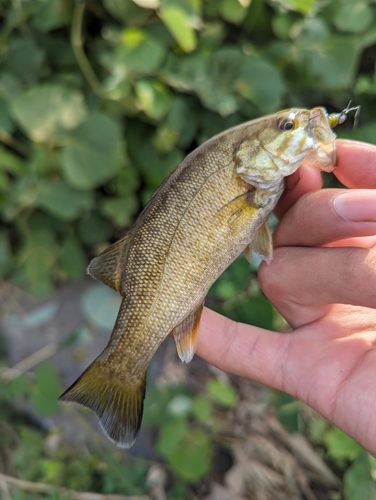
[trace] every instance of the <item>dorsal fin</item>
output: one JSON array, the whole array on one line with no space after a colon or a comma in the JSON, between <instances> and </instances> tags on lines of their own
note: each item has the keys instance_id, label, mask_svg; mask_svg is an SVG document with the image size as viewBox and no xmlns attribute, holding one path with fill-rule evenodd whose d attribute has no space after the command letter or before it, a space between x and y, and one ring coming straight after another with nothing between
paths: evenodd
<instances>
[{"instance_id":1,"label":"dorsal fin","mask_svg":"<svg viewBox=\"0 0 376 500\"><path fill-rule=\"evenodd\" d=\"M204 304L204 302L191 313L173 330L173 334L176 344L178 354L181 360L187 363L191 361L195 353L197 336L198 328Z\"/></svg>"},{"instance_id":2,"label":"dorsal fin","mask_svg":"<svg viewBox=\"0 0 376 500\"><path fill-rule=\"evenodd\" d=\"M121 294L122 274L130 246L134 237L132 230L131 232L109 247L92 260L87 269L88 274L110 287Z\"/></svg>"}]
</instances>

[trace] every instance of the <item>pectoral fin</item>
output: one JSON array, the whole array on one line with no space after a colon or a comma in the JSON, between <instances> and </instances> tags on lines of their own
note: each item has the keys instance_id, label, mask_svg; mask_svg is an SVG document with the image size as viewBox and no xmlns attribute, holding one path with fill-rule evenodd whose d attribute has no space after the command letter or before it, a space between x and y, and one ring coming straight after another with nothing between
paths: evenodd
<instances>
[{"instance_id":1,"label":"pectoral fin","mask_svg":"<svg viewBox=\"0 0 376 500\"><path fill-rule=\"evenodd\" d=\"M257 232L255 238L247 247L244 252L244 254L248 261L251 262L252 252L254 252L260 256L267 264L271 264L270 263L273 257L273 248L272 237L268 226L266 221Z\"/></svg>"},{"instance_id":2,"label":"pectoral fin","mask_svg":"<svg viewBox=\"0 0 376 500\"><path fill-rule=\"evenodd\" d=\"M204 301L196 310L186 317L184 321L177 326L173 331L173 334L176 344L177 351L179 356L182 361L187 363L191 361L195 353L197 336L198 328L204 304Z\"/></svg>"},{"instance_id":3,"label":"pectoral fin","mask_svg":"<svg viewBox=\"0 0 376 500\"><path fill-rule=\"evenodd\" d=\"M129 248L133 240L133 234L129 232L126 236L105 250L92 260L87 269L88 274L120 293L121 293L121 280L125 262L128 254Z\"/></svg>"}]
</instances>

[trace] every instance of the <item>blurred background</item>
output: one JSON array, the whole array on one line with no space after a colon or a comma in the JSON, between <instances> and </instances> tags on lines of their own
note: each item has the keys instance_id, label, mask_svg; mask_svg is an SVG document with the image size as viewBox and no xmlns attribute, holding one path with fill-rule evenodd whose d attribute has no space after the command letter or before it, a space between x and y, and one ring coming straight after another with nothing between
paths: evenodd
<instances>
[{"instance_id":1,"label":"blurred background","mask_svg":"<svg viewBox=\"0 0 376 500\"><path fill-rule=\"evenodd\" d=\"M80 407L55 402L57 397L105 347L121 302L115 292L85 276L85 267L91 258L124 234L161 181L190 151L215 134L237 124L283 108L325 106L331 113L344 109L350 99L362 107L358 127L353 130L351 120L338 129L338 135L376 143L376 1L370 0L15 0L0 0L0 498L6 500L61 499L156 499L256 500L291 499L366 500L376 498L376 462L360 446L298 401L288 396L220 372L197 358L187 367L177 359L174 343L167 339L150 366L144 421L139 439L130 451L117 449L104 438L92 413ZM287 330L287 326L263 295L256 280L257 260L252 266L241 256L213 286L206 305L232 318L270 329ZM328 174L326 185L336 185Z\"/></svg>"}]
</instances>

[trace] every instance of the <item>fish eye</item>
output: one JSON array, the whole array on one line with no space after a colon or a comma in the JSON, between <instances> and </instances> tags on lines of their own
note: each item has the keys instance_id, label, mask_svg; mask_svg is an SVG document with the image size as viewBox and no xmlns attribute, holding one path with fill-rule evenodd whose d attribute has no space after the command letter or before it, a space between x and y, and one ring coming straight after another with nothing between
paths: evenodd
<instances>
[{"instance_id":1,"label":"fish eye","mask_svg":"<svg viewBox=\"0 0 376 500\"><path fill-rule=\"evenodd\" d=\"M277 122L277 125L280 130L285 131L293 130L296 126L295 120L287 118L279 118Z\"/></svg>"}]
</instances>

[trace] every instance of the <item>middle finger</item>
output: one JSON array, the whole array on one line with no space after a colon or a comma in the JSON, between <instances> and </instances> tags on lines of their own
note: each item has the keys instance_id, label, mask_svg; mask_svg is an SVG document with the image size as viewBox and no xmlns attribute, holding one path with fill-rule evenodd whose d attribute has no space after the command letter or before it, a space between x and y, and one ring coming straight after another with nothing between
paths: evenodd
<instances>
[{"instance_id":1,"label":"middle finger","mask_svg":"<svg viewBox=\"0 0 376 500\"><path fill-rule=\"evenodd\" d=\"M323 246L344 239L376 235L376 190L356 189L352 190L326 189L307 194L300 198L286 213L277 227L273 238L275 247L288 246Z\"/></svg>"}]
</instances>

